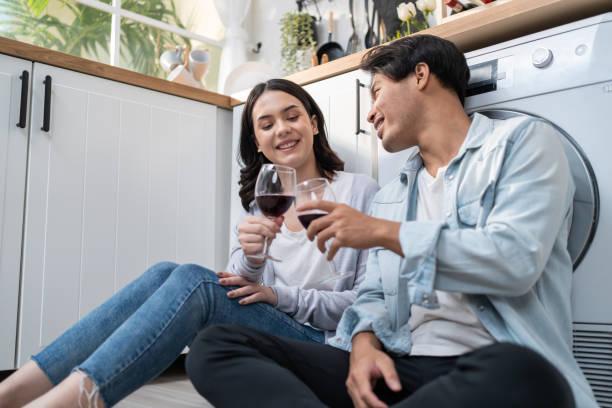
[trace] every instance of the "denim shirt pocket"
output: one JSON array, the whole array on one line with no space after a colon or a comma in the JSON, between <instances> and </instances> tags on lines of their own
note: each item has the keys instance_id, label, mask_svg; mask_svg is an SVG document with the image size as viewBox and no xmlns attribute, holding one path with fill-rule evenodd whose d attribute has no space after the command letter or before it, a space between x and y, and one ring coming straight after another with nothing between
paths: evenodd
<instances>
[{"instance_id":1,"label":"denim shirt pocket","mask_svg":"<svg viewBox=\"0 0 612 408\"><path fill-rule=\"evenodd\" d=\"M469 200L464 204L458 205L457 210L458 218L460 225L475 228L480 228L484 227L487 218L493 206L495 198L495 189L497 180L492 180L484 189L477 199Z\"/></svg>"},{"instance_id":2,"label":"denim shirt pocket","mask_svg":"<svg viewBox=\"0 0 612 408\"><path fill-rule=\"evenodd\" d=\"M481 208L480 204L481 200L479 198L465 204L458 206L457 211L458 219L461 226L474 228L477 224Z\"/></svg>"}]
</instances>

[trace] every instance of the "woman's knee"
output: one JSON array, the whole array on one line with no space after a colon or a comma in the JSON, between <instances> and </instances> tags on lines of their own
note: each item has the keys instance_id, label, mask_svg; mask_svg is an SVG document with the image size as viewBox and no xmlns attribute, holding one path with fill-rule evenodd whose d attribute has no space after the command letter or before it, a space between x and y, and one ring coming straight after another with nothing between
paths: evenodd
<instances>
[{"instance_id":1,"label":"woman's knee","mask_svg":"<svg viewBox=\"0 0 612 408\"><path fill-rule=\"evenodd\" d=\"M179 266L172 271L171 277L177 279L184 281L188 281L209 282L218 283L218 278L215 273L215 272L208 269L199 265L193 264L184 264Z\"/></svg>"},{"instance_id":2,"label":"woman's knee","mask_svg":"<svg viewBox=\"0 0 612 408\"><path fill-rule=\"evenodd\" d=\"M178 266L178 264L172 262L164 261L163 262L159 262L153 265L146 270L143 275L147 276L148 279L158 281L162 284Z\"/></svg>"}]
</instances>

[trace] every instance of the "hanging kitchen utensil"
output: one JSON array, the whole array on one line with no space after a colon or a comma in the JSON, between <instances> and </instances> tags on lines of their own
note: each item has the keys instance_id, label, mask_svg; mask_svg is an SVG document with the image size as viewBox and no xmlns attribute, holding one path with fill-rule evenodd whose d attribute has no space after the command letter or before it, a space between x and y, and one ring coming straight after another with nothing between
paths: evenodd
<instances>
[{"instance_id":1,"label":"hanging kitchen utensil","mask_svg":"<svg viewBox=\"0 0 612 408\"><path fill-rule=\"evenodd\" d=\"M332 41L333 21L333 12L329 11L329 16L328 42L320 46L317 52L317 56L320 61L323 54L327 54L329 61L335 60L344 56L344 51L340 44Z\"/></svg>"},{"instance_id":2,"label":"hanging kitchen utensil","mask_svg":"<svg viewBox=\"0 0 612 408\"><path fill-rule=\"evenodd\" d=\"M361 47L361 41L359 37L356 32L356 29L354 19L354 7L353 0L349 0L349 5L350 19L353 32L348 41L346 50L346 54L351 54L357 52Z\"/></svg>"},{"instance_id":3,"label":"hanging kitchen utensil","mask_svg":"<svg viewBox=\"0 0 612 408\"><path fill-rule=\"evenodd\" d=\"M321 21L322 19L322 18L318 5L318 0L314 0L315 9L316 9L318 17L318 20L316 21Z\"/></svg>"},{"instance_id":4,"label":"hanging kitchen utensil","mask_svg":"<svg viewBox=\"0 0 612 408\"><path fill-rule=\"evenodd\" d=\"M370 48L376 44L376 35L373 29L375 13L375 9L373 10L372 19L372 23L370 23L369 10L369 4L370 0L365 0L365 20L366 18L367 29L364 40L365 46L366 48Z\"/></svg>"},{"instance_id":5,"label":"hanging kitchen utensil","mask_svg":"<svg viewBox=\"0 0 612 408\"><path fill-rule=\"evenodd\" d=\"M376 7L373 7L372 14L372 28L374 31L374 35L372 38L373 43L374 41L374 45L376 45L380 44L381 33L380 24L380 17L378 14L378 10L376 10ZM374 19L376 19L376 24L374 24Z\"/></svg>"}]
</instances>

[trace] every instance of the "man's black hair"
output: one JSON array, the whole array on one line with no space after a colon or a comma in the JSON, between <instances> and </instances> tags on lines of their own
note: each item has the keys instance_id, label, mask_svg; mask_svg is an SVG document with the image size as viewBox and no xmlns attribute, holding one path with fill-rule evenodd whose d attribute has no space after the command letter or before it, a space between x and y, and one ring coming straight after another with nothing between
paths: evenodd
<instances>
[{"instance_id":1,"label":"man's black hair","mask_svg":"<svg viewBox=\"0 0 612 408\"><path fill-rule=\"evenodd\" d=\"M404 37L387 44L380 45L368 51L362 59L360 66L362 70L372 73L380 73L395 81L399 81L414 73L416 65L422 62L427 64L431 73L433 73L440 82L442 86L455 91L462 105L464 104L466 89L470 75L466 60L463 54L452 42L435 36L422 34Z\"/></svg>"}]
</instances>

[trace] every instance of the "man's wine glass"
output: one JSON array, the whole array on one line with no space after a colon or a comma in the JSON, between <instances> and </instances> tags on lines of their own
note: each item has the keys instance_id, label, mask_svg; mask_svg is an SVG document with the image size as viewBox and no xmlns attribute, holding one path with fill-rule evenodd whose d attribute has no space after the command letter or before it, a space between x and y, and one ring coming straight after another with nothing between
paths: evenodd
<instances>
[{"instance_id":1,"label":"man's wine glass","mask_svg":"<svg viewBox=\"0 0 612 408\"><path fill-rule=\"evenodd\" d=\"M296 173L294 168L275 164L264 164L261 168L255 186L255 200L260 211L268 218L273 219L283 215L291 206L295 199ZM248 256L254 259L268 259L276 261L281 261L268 255L270 240L266 238L264 244L264 248L261 254Z\"/></svg>"},{"instance_id":2,"label":"man's wine glass","mask_svg":"<svg viewBox=\"0 0 612 408\"><path fill-rule=\"evenodd\" d=\"M336 198L327 179L323 178L314 178L299 183L296 187L296 208L311 201L318 200L322 200L335 202ZM327 214L326 211L315 209L317 210L298 211L297 215L300 222L306 230L312 221ZM323 281L322 283L343 278L354 273L354 271L343 274L339 273L333 260L328 262L332 273L331 277ZM328 250L330 245L326 245Z\"/></svg>"}]
</instances>

